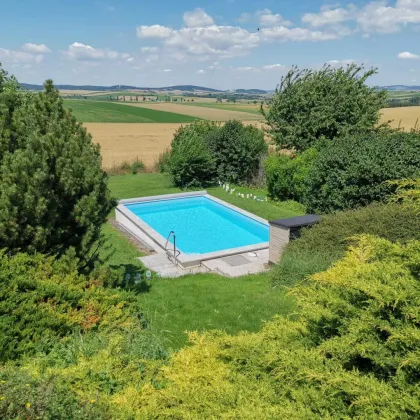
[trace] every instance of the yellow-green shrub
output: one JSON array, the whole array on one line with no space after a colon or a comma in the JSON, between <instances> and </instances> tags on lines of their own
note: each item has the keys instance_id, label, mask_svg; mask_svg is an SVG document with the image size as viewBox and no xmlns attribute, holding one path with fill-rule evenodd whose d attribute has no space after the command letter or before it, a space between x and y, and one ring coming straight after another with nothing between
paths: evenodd
<instances>
[{"instance_id":1,"label":"yellow-green shrub","mask_svg":"<svg viewBox=\"0 0 420 420\"><path fill-rule=\"evenodd\" d=\"M13 370L27 373L32 378L54 379L75 394L82 408L90 401L96 404L105 418L142 419L170 418L183 419L208 418L241 418L245 419L278 418L296 419L309 418L378 418L412 419L420 416L418 377L420 369L420 311L420 241L414 241L404 245L394 244L384 239L364 236L357 239L344 258L329 270L312 276L308 284L291 289L300 309L300 315L287 318L280 317L268 322L259 333L242 333L232 336L220 331L190 334L191 345L174 354L167 362L142 354L129 354L124 333L113 335L87 349L84 342L68 351L63 350L29 360ZM12 367L0 370L1 379L9 381ZM0 386L0 392L5 396L11 391ZM0 401L0 407L8 407L7 403Z\"/></svg>"}]
</instances>

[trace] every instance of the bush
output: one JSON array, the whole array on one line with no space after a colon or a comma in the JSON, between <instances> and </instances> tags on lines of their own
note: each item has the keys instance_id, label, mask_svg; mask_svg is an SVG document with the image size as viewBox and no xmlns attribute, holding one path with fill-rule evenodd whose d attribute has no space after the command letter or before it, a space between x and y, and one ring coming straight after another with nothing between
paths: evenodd
<instances>
[{"instance_id":1,"label":"bush","mask_svg":"<svg viewBox=\"0 0 420 420\"><path fill-rule=\"evenodd\" d=\"M271 199L282 200L295 200L302 203L306 202L308 173L318 154L316 148L311 148L297 155L271 155L265 160L264 165L267 183L268 192Z\"/></svg>"},{"instance_id":2,"label":"bush","mask_svg":"<svg viewBox=\"0 0 420 420\"><path fill-rule=\"evenodd\" d=\"M420 417L420 401L418 397L418 349L420 345L417 314L420 303L420 285L419 270L420 242L413 242L405 246L370 237L361 237L347 253L344 259L331 269L313 276L309 284L293 290L301 315L293 319L280 317L268 322L259 333L242 333L232 336L220 331L190 334L191 345L174 354L157 376L158 382L151 381L138 392L127 389L112 401L121 406L120 417L135 418L290 418L376 418L407 419Z\"/></svg>"},{"instance_id":3,"label":"bush","mask_svg":"<svg viewBox=\"0 0 420 420\"><path fill-rule=\"evenodd\" d=\"M282 285L291 286L296 284L311 275L329 268L333 263L342 258L350 242L350 238L362 234L369 234L378 236L393 242L399 242L406 243L413 239L420 240L420 220L415 209L396 204L383 205L373 204L358 210L341 212L331 215L323 216L320 223L308 229L303 229L300 238L291 242L285 250L278 265L272 270L272 280L274 285Z\"/></svg>"},{"instance_id":4,"label":"bush","mask_svg":"<svg viewBox=\"0 0 420 420\"><path fill-rule=\"evenodd\" d=\"M50 80L45 83L45 91L40 93L22 93L16 88L12 89L12 83L0 69L0 246L14 252L20 251L48 253L61 256L71 248L75 250L83 268L92 267L97 255L97 244L100 238L101 226L116 203L111 197L107 184L107 175L102 171L99 146L93 144L92 139L83 126L75 120L70 111L64 108L63 101Z\"/></svg>"},{"instance_id":5,"label":"bush","mask_svg":"<svg viewBox=\"0 0 420 420\"><path fill-rule=\"evenodd\" d=\"M78 274L75 268L67 260L57 261L52 258L39 255L17 254L9 258L3 251L0 255L0 362L11 360L40 351L48 352L58 339L74 332L83 333L91 331L127 331L140 326L141 309L134 293L103 288L103 284L106 279L101 278L101 272L97 272L95 277L88 277Z\"/></svg>"},{"instance_id":6,"label":"bush","mask_svg":"<svg viewBox=\"0 0 420 420\"><path fill-rule=\"evenodd\" d=\"M300 70L293 68L281 81L273 96L262 109L264 115L270 128L270 132L278 146L285 148L293 148L301 152L311 147L320 139L330 140L348 133L362 132L373 129L380 119L380 110L386 106L386 92L369 87L365 83L368 78L376 74L374 68L361 74L363 68L353 64L344 68L335 69L327 65L320 70Z\"/></svg>"},{"instance_id":7,"label":"bush","mask_svg":"<svg viewBox=\"0 0 420 420\"><path fill-rule=\"evenodd\" d=\"M395 186L385 181L391 180L414 177L420 173L420 134L416 132L407 133L399 131L385 130L349 136L332 141L328 146L322 147L308 174L308 187L306 204L309 211L326 213L338 210L361 207L373 202L385 202L395 190Z\"/></svg>"},{"instance_id":8,"label":"bush","mask_svg":"<svg viewBox=\"0 0 420 420\"><path fill-rule=\"evenodd\" d=\"M211 153L203 138L194 133L188 133L178 137L172 142L172 149L169 164L173 185L183 188L205 187L214 183L215 177L215 163Z\"/></svg>"},{"instance_id":9,"label":"bush","mask_svg":"<svg viewBox=\"0 0 420 420\"><path fill-rule=\"evenodd\" d=\"M154 168L157 172L161 173L170 172L170 159L171 151L169 148L164 151L160 153L156 161L155 162Z\"/></svg>"},{"instance_id":10,"label":"bush","mask_svg":"<svg viewBox=\"0 0 420 420\"><path fill-rule=\"evenodd\" d=\"M228 121L225 125L218 129L212 131L207 135L206 140L210 148L215 159L218 177L220 181L238 184L247 184L251 183L259 168L262 156L266 155L268 150L263 131L253 126L245 126L239 121Z\"/></svg>"}]
</instances>

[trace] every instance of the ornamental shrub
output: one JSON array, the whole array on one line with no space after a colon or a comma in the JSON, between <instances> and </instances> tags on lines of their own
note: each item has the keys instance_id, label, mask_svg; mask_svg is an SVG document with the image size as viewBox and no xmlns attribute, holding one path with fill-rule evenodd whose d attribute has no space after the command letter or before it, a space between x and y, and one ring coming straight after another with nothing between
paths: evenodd
<instances>
[{"instance_id":1,"label":"ornamental shrub","mask_svg":"<svg viewBox=\"0 0 420 420\"><path fill-rule=\"evenodd\" d=\"M318 140L323 139L328 141L349 133L363 132L373 129L380 120L380 110L386 106L386 93L366 84L367 79L376 74L375 68L364 72L363 67L352 64L344 68L334 68L330 66L325 66L319 70L300 70L296 67L292 68L282 79L272 98L261 108L270 128L270 132L274 140L280 148L294 149L298 151L302 151L314 146Z\"/></svg>"},{"instance_id":2,"label":"ornamental shrub","mask_svg":"<svg viewBox=\"0 0 420 420\"><path fill-rule=\"evenodd\" d=\"M291 242L286 248L279 262L272 271L272 281L274 286L292 286L300 282L309 276L327 269L334 263L343 257L353 236L363 234L369 234L384 238L392 242L406 243L413 239L420 240L420 218L417 210L408 206L396 204L372 204L358 210L351 210L323 216L320 223L308 229L303 229L300 238Z\"/></svg>"},{"instance_id":3,"label":"ornamental shrub","mask_svg":"<svg viewBox=\"0 0 420 420\"><path fill-rule=\"evenodd\" d=\"M22 93L0 67L0 247L13 252L19 251L47 253L62 256L72 247L80 261L81 268L91 268L98 255L97 249L100 238L101 226L116 203L110 194L107 184L107 175L102 171L99 146L95 145L84 127L64 108L63 101L50 80L45 83L45 91L38 93Z\"/></svg>"},{"instance_id":4,"label":"ornamental shrub","mask_svg":"<svg viewBox=\"0 0 420 420\"><path fill-rule=\"evenodd\" d=\"M0 253L0 362L19 358L23 355L27 356L39 351L48 352L58 339L76 332L84 334L90 331L127 331L141 326L141 309L135 294L116 289L110 289L103 286L107 279L101 277L99 270L94 277L77 274L76 268L69 265L67 260L58 261L51 257L47 257L40 254L33 256L26 254L18 254L8 257L4 251Z\"/></svg>"},{"instance_id":5,"label":"ornamental shrub","mask_svg":"<svg viewBox=\"0 0 420 420\"><path fill-rule=\"evenodd\" d=\"M216 174L215 167L215 162L210 150L202 137L194 133L185 133L181 136L178 136L172 143L172 149L169 164L170 174L174 185L182 188L205 187L214 183Z\"/></svg>"},{"instance_id":6,"label":"ornamental shrub","mask_svg":"<svg viewBox=\"0 0 420 420\"><path fill-rule=\"evenodd\" d=\"M267 154L268 148L264 138L264 132L253 126L245 126L242 122L233 120L228 122L220 128L213 130L207 135L206 140L210 148L215 159L218 177L220 181L238 184L247 184L251 183L259 168L263 157Z\"/></svg>"},{"instance_id":7,"label":"ornamental shrub","mask_svg":"<svg viewBox=\"0 0 420 420\"><path fill-rule=\"evenodd\" d=\"M297 155L271 155L266 159L264 163L268 192L271 199L283 201L286 200L294 200L302 203L306 202L308 175L313 162L317 159L318 152L316 148L311 148Z\"/></svg>"},{"instance_id":8,"label":"ornamental shrub","mask_svg":"<svg viewBox=\"0 0 420 420\"><path fill-rule=\"evenodd\" d=\"M395 130L378 130L355 135L350 135L330 142L328 146L320 148L318 156L309 170L307 181L307 197L306 204L309 211L324 213L364 206L375 201L384 203L395 192L396 186L386 181L419 176L420 170L420 134L414 131L409 133Z\"/></svg>"}]
</instances>

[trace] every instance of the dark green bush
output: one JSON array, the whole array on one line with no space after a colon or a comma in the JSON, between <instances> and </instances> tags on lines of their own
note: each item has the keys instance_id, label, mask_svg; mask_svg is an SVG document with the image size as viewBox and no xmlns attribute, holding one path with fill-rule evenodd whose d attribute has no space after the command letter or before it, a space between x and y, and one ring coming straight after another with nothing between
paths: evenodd
<instances>
[{"instance_id":1,"label":"dark green bush","mask_svg":"<svg viewBox=\"0 0 420 420\"><path fill-rule=\"evenodd\" d=\"M416 132L409 133L392 130L378 130L334 140L320 149L319 154L308 173L306 205L309 211L324 213L341 210L361 207L373 202L385 202L397 187L385 181L414 177L420 173L420 134Z\"/></svg>"},{"instance_id":2,"label":"dark green bush","mask_svg":"<svg viewBox=\"0 0 420 420\"><path fill-rule=\"evenodd\" d=\"M29 355L39 351L48 352L58 339L74 332L85 333L91 331L126 331L141 326L141 309L135 294L119 290L104 288L102 275L98 270L89 277L78 274L75 267L66 260L58 261L40 254L33 256L26 254L20 254L10 257L3 252L0 256L0 362L18 358L23 355Z\"/></svg>"},{"instance_id":3,"label":"dark green bush","mask_svg":"<svg viewBox=\"0 0 420 420\"><path fill-rule=\"evenodd\" d=\"M199 187L205 187L215 182L215 161L204 139L197 134L193 133L187 133L176 138L172 143L172 149L169 163L170 173L174 185L182 188Z\"/></svg>"},{"instance_id":4,"label":"dark green bush","mask_svg":"<svg viewBox=\"0 0 420 420\"><path fill-rule=\"evenodd\" d=\"M311 148L297 155L271 155L265 160L264 165L268 190L270 198L278 200L295 200L303 203L306 201L307 189L307 185L308 174L312 165L316 158L318 153L315 148Z\"/></svg>"},{"instance_id":5,"label":"dark green bush","mask_svg":"<svg viewBox=\"0 0 420 420\"><path fill-rule=\"evenodd\" d=\"M251 183L260 166L262 157L267 154L267 145L264 139L264 134L262 130L252 126L245 126L241 121L228 121L224 126L212 131L207 135L206 140L210 148L215 159L218 177L220 181L241 184Z\"/></svg>"},{"instance_id":6,"label":"dark green bush","mask_svg":"<svg viewBox=\"0 0 420 420\"><path fill-rule=\"evenodd\" d=\"M351 238L359 234L369 234L379 236L394 242L399 241L405 243L412 239L420 240L420 218L415 210L399 204L389 204L385 205L373 204L358 210L352 210L324 216L319 224L311 228L303 230L300 238L291 242L287 247L279 263L272 272L273 283L277 285L293 285L310 275L327 269L336 261L343 257Z\"/></svg>"}]
</instances>

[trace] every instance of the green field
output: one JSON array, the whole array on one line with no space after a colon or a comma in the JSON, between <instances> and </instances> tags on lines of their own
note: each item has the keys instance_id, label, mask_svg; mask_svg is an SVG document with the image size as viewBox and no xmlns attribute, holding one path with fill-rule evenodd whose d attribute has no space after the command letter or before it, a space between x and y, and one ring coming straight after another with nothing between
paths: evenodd
<instances>
[{"instance_id":1,"label":"green field","mask_svg":"<svg viewBox=\"0 0 420 420\"><path fill-rule=\"evenodd\" d=\"M107 102L84 100L64 100L65 107L72 110L74 115L78 121L83 122L116 123L187 123L199 119L190 116L174 113L154 110L140 107L136 107Z\"/></svg>"}]
</instances>

